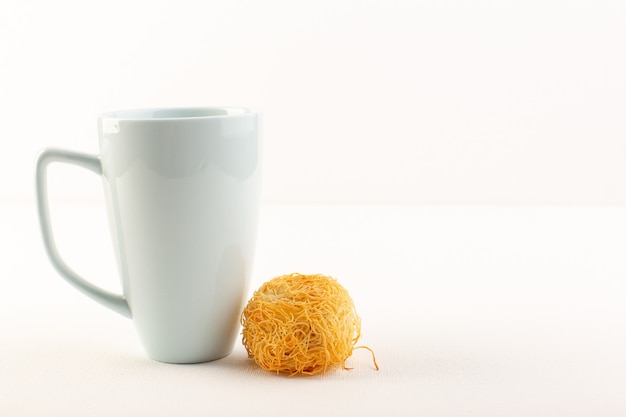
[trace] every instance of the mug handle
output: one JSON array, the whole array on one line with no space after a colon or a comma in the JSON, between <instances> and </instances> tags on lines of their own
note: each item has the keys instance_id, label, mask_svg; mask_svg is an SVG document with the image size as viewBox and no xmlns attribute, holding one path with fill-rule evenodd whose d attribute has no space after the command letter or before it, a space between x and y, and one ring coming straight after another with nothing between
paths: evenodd
<instances>
[{"instance_id":1,"label":"mug handle","mask_svg":"<svg viewBox=\"0 0 626 417\"><path fill-rule=\"evenodd\" d=\"M81 277L70 268L60 256L54 240L50 220L47 184L47 168L50 163L55 162L71 164L85 168L99 175L103 174L99 156L85 154L61 149L45 149L37 156L36 167L36 200L40 226L45 248L51 262L59 274L76 288L103 305L126 317L131 318L130 308L125 298L121 295L114 294L96 286Z\"/></svg>"}]
</instances>

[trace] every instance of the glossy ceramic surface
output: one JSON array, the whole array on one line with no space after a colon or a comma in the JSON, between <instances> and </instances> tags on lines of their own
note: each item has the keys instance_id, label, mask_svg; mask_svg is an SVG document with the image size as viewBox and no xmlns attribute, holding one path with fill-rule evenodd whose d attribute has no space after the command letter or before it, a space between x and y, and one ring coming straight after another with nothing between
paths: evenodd
<instances>
[{"instance_id":1,"label":"glossy ceramic surface","mask_svg":"<svg viewBox=\"0 0 626 417\"><path fill-rule=\"evenodd\" d=\"M238 320L248 287L255 250L260 184L259 116L254 111L238 108L189 108L132 110L105 114L98 119L100 156L85 155L59 149L46 149L39 156L37 166L37 197L44 242L53 265L72 284L102 304L132 319L148 355L156 360L174 363L202 362L223 357L231 351L239 329ZM101 174L115 251L123 287L123 295L115 295L97 288L71 270L57 252L50 226L45 185L47 168L50 162L73 163Z\"/></svg>"}]
</instances>

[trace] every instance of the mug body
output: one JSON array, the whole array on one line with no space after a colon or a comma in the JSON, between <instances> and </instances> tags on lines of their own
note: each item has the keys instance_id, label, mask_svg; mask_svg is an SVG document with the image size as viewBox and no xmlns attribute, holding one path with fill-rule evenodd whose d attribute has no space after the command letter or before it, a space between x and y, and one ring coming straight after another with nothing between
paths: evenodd
<instances>
[{"instance_id":1,"label":"mug body","mask_svg":"<svg viewBox=\"0 0 626 417\"><path fill-rule=\"evenodd\" d=\"M217 359L230 353L238 334L240 313L247 294L255 250L260 188L259 116L254 111L238 108L188 108L184 109L152 109L115 112L101 115L98 121L102 171L112 237L124 293L136 328L148 356L160 361L174 363L194 363Z\"/></svg>"}]
</instances>

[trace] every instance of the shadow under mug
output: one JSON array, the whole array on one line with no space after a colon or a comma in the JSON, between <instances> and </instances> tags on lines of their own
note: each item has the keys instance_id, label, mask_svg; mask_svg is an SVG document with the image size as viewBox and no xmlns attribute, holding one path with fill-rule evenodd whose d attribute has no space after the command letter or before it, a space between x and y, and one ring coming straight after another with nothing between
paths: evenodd
<instances>
[{"instance_id":1,"label":"shadow under mug","mask_svg":"<svg viewBox=\"0 0 626 417\"><path fill-rule=\"evenodd\" d=\"M44 245L52 265L71 284L95 300L132 320L148 356L159 361L171 363L195 363L213 360L226 356L232 351L239 329L239 318L248 290L256 243L260 188L259 114L246 108L208 107L204 108L169 108L117 111L104 114L98 117L99 155L89 155L61 149L45 149L38 155L36 167L36 188L37 206ZM94 285L73 271L58 252L51 228L47 190L47 168L53 162L74 164L94 172L102 177L109 223L123 294L113 294Z\"/></svg>"}]
</instances>

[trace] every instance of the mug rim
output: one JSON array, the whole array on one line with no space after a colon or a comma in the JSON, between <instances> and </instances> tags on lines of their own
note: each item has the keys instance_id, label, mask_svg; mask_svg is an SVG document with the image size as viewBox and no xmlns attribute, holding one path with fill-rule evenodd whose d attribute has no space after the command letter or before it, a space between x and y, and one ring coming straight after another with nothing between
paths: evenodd
<instances>
[{"instance_id":1,"label":"mug rim","mask_svg":"<svg viewBox=\"0 0 626 417\"><path fill-rule=\"evenodd\" d=\"M99 119L110 119L130 121L158 121L196 119L204 119L227 118L241 116L252 115L258 112L249 107L227 106L192 106L190 107L167 107L139 108L119 110L106 112L99 115Z\"/></svg>"}]
</instances>

